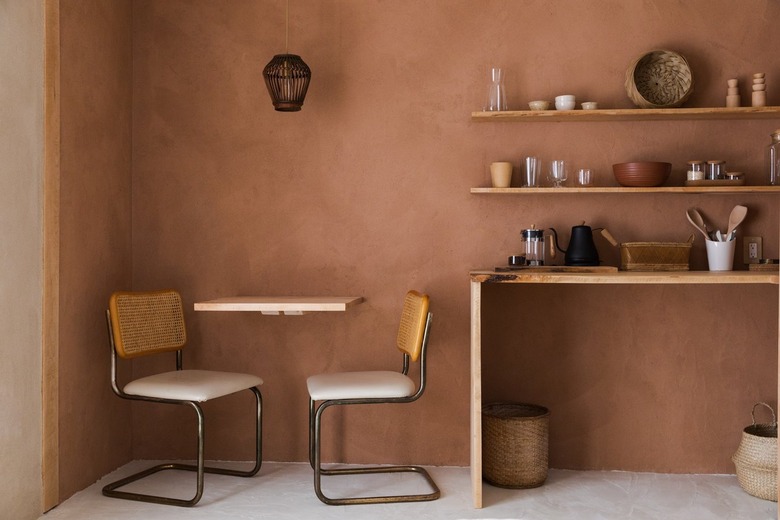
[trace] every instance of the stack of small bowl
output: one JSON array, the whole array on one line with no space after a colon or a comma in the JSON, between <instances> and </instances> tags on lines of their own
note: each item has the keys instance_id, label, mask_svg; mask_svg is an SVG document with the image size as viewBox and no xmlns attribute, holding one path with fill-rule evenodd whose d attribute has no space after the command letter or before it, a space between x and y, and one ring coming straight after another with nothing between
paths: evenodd
<instances>
[{"instance_id":1,"label":"stack of small bowl","mask_svg":"<svg viewBox=\"0 0 780 520\"><path fill-rule=\"evenodd\" d=\"M671 170L671 163L661 162L631 162L627 163L613 164L613 172L617 181L621 186L628 187L655 187L663 185L669 177Z\"/></svg>"}]
</instances>

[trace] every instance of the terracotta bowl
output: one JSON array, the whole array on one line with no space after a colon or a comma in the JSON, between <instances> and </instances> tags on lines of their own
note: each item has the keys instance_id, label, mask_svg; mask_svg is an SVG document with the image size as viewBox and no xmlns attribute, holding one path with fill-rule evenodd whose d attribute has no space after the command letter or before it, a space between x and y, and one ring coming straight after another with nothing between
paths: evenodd
<instances>
[{"instance_id":1,"label":"terracotta bowl","mask_svg":"<svg viewBox=\"0 0 780 520\"><path fill-rule=\"evenodd\" d=\"M632 162L628 163L613 164L613 171L615 178L620 185L626 187L655 187L663 185L668 178L671 172L671 163L661 162Z\"/></svg>"}]
</instances>

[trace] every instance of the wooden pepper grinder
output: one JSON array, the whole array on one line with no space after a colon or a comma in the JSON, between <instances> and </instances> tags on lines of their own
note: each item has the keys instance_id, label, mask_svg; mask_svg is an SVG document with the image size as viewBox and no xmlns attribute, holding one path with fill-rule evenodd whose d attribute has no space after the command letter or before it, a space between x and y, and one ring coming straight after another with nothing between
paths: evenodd
<instances>
[{"instance_id":1,"label":"wooden pepper grinder","mask_svg":"<svg viewBox=\"0 0 780 520\"><path fill-rule=\"evenodd\" d=\"M738 79L729 79L727 83L728 87L726 99L726 107L739 107L741 102L740 96L738 90Z\"/></svg>"},{"instance_id":2,"label":"wooden pepper grinder","mask_svg":"<svg viewBox=\"0 0 780 520\"><path fill-rule=\"evenodd\" d=\"M752 96L752 107L761 107L766 106L766 96L765 73L756 73L753 75Z\"/></svg>"}]
</instances>

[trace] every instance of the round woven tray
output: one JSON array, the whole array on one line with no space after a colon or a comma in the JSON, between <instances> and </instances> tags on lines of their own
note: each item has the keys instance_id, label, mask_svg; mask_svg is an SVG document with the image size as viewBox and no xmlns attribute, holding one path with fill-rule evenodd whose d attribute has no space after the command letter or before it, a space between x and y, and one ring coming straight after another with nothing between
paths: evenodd
<instances>
[{"instance_id":1,"label":"round woven tray","mask_svg":"<svg viewBox=\"0 0 780 520\"><path fill-rule=\"evenodd\" d=\"M732 459L735 465L738 482L747 493L766 500L777 501L777 423L774 412L767 403L756 403L753 408L753 424L744 428L739 446ZM772 424L756 424L755 419L755 410L760 404L772 410Z\"/></svg>"},{"instance_id":2,"label":"round woven tray","mask_svg":"<svg viewBox=\"0 0 780 520\"><path fill-rule=\"evenodd\" d=\"M625 87L628 96L638 108L669 108L681 106L692 94L694 82L690 66L684 57L672 51L664 50L655 50L640 56L628 69L626 73Z\"/></svg>"},{"instance_id":3,"label":"round woven tray","mask_svg":"<svg viewBox=\"0 0 780 520\"><path fill-rule=\"evenodd\" d=\"M485 404L482 409L482 438L483 476L486 481L499 487L516 488L531 488L540 486L546 481L548 470L549 409L541 406L529 404L501 403Z\"/></svg>"}]
</instances>

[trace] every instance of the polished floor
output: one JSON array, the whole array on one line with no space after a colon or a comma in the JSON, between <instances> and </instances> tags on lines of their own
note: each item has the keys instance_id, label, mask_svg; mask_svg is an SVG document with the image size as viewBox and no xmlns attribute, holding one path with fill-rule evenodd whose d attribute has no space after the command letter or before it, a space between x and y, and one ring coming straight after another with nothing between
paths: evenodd
<instances>
[{"instance_id":1,"label":"polished floor","mask_svg":"<svg viewBox=\"0 0 780 520\"><path fill-rule=\"evenodd\" d=\"M710 519L767 520L777 519L777 504L752 497L742 491L733 475L666 475L645 473L551 470L547 481L542 487L526 490L510 490L484 485L484 509L473 509L470 492L470 476L468 468L438 467L429 469L442 491L442 497L435 502L349 506L325 506L314 496L310 469L309 464L265 463L257 476L248 479L206 474L205 493L199 504L192 508L184 508L141 503L103 497L100 489L107 483L151 464L133 461L67 500L43 516L41 520L220 519L243 520L256 519L283 520L374 519L457 520L461 519L586 520L706 520ZM415 492L421 483L416 475L397 475L389 477L332 477L322 486L326 494L380 492ZM194 474L182 472L167 472L149 478L145 484L134 484L136 491L173 494L184 499L194 494Z\"/></svg>"}]
</instances>

